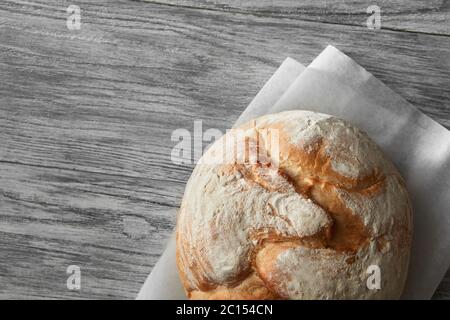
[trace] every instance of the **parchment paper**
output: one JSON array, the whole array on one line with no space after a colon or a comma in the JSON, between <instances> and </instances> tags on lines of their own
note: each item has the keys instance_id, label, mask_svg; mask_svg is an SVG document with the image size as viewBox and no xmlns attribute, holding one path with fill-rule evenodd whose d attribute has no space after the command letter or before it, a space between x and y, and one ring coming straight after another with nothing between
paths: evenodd
<instances>
[{"instance_id":1,"label":"parchment paper","mask_svg":"<svg viewBox=\"0 0 450 320\"><path fill-rule=\"evenodd\" d=\"M307 68L291 59L287 58L235 124L242 123L250 119L264 114L296 109L304 109L331 114L351 122L368 133L377 142L403 175L413 204L414 214L414 234L410 268L403 299L430 299L450 264L450 132L442 126L425 115L383 84L350 58L332 46L328 46ZM161 259L157 264L138 295L138 299L170 299L185 298L179 282L175 264L175 244L173 238Z\"/></svg>"}]
</instances>

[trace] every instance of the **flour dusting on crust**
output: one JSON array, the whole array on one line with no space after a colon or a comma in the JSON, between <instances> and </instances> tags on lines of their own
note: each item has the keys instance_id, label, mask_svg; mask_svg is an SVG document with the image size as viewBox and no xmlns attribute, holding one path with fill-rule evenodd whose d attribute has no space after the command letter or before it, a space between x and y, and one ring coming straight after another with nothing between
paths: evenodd
<instances>
[{"instance_id":1,"label":"flour dusting on crust","mask_svg":"<svg viewBox=\"0 0 450 320\"><path fill-rule=\"evenodd\" d=\"M203 161L195 168L186 188L177 223L177 263L182 281L190 298L247 299L333 299L400 298L407 273L412 231L411 210L407 193L399 173L374 142L363 132L346 122L331 116L307 111L289 111L260 117L236 129L243 129L247 138L252 139L261 131L274 128L280 132L279 163L277 167L257 162L235 163L216 163ZM382 269L382 290L370 290L366 287L367 269L373 263ZM233 133L233 129L206 152L202 160L207 160L223 153L224 140ZM257 140L261 148L268 142Z\"/></svg>"}]
</instances>

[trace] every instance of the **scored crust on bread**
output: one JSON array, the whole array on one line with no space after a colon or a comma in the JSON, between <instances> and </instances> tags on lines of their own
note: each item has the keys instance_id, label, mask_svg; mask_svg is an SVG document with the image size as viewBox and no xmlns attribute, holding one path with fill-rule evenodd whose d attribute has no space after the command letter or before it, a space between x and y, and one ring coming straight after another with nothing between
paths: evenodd
<instances>
[{"instance_id":1,"label":"scored crust on bread","mask_svg":"<svg viewBox=\"0 0 450 320\"><path fill-rule=\"evenodd\" d=\"M177 249L176 256L180 277L188 297L192 299L397 299L401 295L407 274L412 234L412 213L407 192L400 174L375 143L363 132L346 122L331 116L307 111L288 111L261 117L230 131L210 147L194 170L187 184L177 221ZM236 130L244 131L245 141L255 144L257 149L269 149L268 142L260 133L265 130L277 130L279 142L277 162L246 161L215 162L206 160L223 156L226 151L223 147ZM372 265L378 266L381 273L380 290L367 288L368 268ZM275 156L267 151L269 159Z\"/></svg>"}]
</instances>

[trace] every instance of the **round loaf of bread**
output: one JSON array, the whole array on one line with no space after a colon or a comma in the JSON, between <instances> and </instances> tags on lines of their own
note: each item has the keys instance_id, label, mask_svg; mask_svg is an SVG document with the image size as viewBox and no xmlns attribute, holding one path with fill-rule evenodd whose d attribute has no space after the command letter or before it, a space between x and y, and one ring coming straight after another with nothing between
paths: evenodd
<instances>
[{"instance_id":1,"label":"round loaf of bread","mask_svg":"<svg viewBox=\"0 0 450 320\"><path fill-rule=\"evenodd\" d=\"M398 299L401 295L407 274L412 236L412 213L407 192L400 174L375 143L365 133L346 122L332 116L308 111L289 111L264 116L229 131L209 148L195 168L187 184L177 221L177 267L187 295L190 299Z\"/></svg>"}]
</instances>

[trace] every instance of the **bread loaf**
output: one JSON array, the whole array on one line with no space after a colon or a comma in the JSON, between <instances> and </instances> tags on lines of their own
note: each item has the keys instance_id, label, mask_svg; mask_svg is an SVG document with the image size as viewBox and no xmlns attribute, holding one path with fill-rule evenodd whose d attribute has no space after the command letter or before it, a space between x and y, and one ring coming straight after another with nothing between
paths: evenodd
<instances>
[{"instance_id":1,"label":"bread loaf","mask_svg":"<svg viewBox=\"0 0 450 320\"><path fill-rule=\"evenodd\" d=\"M306 111L289 111L264 116L230 131L208 149L194 170L187 184L177 221L177 265L187 296L192 299L397 299L401 295L407 274L412 234L412 214L407 192L400 174L375 143L363 132L346 122L332 116ZM371 265L379 268L379 282L374 288L367 285ZM236 136L244 137L241 144Z\"/></svg>"}]
</instances>

